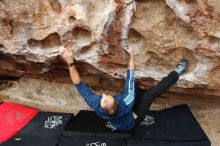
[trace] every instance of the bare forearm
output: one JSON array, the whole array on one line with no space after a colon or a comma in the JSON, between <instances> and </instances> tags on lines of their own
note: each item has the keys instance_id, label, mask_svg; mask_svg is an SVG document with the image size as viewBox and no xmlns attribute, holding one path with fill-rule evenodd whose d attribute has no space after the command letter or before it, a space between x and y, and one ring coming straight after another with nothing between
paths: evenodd
<instances>
[{"instance_id":1,"label":"bare forearm","mask_svg":"<svg viewBox=\"0 0 220 146\"><path fill-rule=\"evenodd\" d=\"M73 83L75 84L79 84L80 82L80 77L78 72L75 66L74 65L70 67L69 66L70 75Z\"/></svg>"},{"instance_id":2,"label":"bare forearm","mask_svg":"<svg viewBox=\"0 0 220 146\"><path fill-rule=\"evenodd\" d=\"M131 54L129 60L129 68L131 69L135 69L135 61L134 56L135 55Z\"/></svg>"},{"instance_id":3,"label":"bare forearm","mask_svg":"<svg viewBox=\"0 0 220 146\"><path fill-rule=\"evenodd\" d=\"M68 49L65 49L64 47L59 50L62 52L62 56L65 60L67 63L69 67L69 70L72 81L74 84L79 84L80 82L80 78L77 70L74 64L74 59L72 51Z\"/></svg>"}]
</instances>

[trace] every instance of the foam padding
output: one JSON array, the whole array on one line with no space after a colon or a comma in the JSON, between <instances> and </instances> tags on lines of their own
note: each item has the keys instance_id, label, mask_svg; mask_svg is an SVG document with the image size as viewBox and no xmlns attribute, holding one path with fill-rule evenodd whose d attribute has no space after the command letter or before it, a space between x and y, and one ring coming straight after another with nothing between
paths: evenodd
<instances>
[{"instance_id":1,"label":"foam padding","mask_svg":"<svg viewBox=\"0 0 220 146\"><path fill-rule=\"evenodd\" d=\"M189 142L179 142L181 141L177 142L174 141L172 142L157 141L153 140L154 141L150 140L127 140L127 146L210 146L210 142L206 141L202 141L196 142L197 141L191 142L193 141Z\"/></svg>"},{"instance_id":2,"label":"foam padding","mask_svg":"<svg viewBox=\"0 0 220 146\"><path fill-rule=\"evenodd\" d=\"M8 130L6 129L0 128L0 143L1 143L8 140L10 138L18 132Z\"/></svg>"},{"instance_id":3,"label":"foam padding","mask_svg":"<svg viewBox=\"0 0 220 146\"><path fill-rule=\"evenodd\" d=\"M7 141L1 144L0 145L1 146L58 146L56 145L60 142L59 141L58 139L54 139L43 136L31 135L32 134L28 135L23 135L17 134L11 138Z\"/></svg>"},{"instance_id":4,"label":"foam padding","mask_svg":"<svg viewBox=\"0 0 220 146\"><path fill-rule=\"evenodd\" d=\"M86 137L62 137L61 141L59 145L60 146L125 146L126 144L124 140L115 139L105 138Z\"/></svg>"},{"instance_id":5,"label":"foam padding","mask_svg":"<svg viewBox=\"0 0 220 146\"><path fill-rule=\"evenodd\" d=\"M114 132L110 130L110 129L106 127L107 121L104 120L97 116L94 111L89 111L81 110L72 121L68 124L63 133L63 135L68 136L76 137L77 136L94 136L99 137L118 138L129 138L131 137L131 133L127 132L115 131Z\"/></svg>"},{"instance_id":6,"label":"foam padding","mask_svg":"<svg viewBox=\"0 0 220 146\"><path fill-rule=\"evenodd\" d=\"M164 110L160 111L149 111L144 120L137 124L135 128L133 130L133 138L139 139L143 139L156 141L171 142L178 142L182 143L186 142L191 143L195 142L199 143L199 142L203 143L205 142L210 143L209 139L208 138L194 117L189 109L187 105L181 105Z\"/></svg>"},{"instance_id":7,"label":"foam padding","mask_svg":"<svg viewBox=\"0 0 220 146\"><path fill-rule=\"evenodd\" d=\"M40 112L21 130L20 133L22 135L29 135L43 136L48 137L55 138L59 137L69 121L74 118L73 114L63 113L44 112Z\"/></svg>"},{"instance_id":8,"label":"foam padding","mask_svg":"<svg viewBox=\"0 0 220 146\"><path fill-rule=\"evenodd\" d=\"M69 121L73 119L74 115L73 114L61 113L43 112L39 112L25 127L20 130L20 132L15 135L7 141L1 144L0 146L57 146L58 144L63 130L66 126Z\"/></svg>"},{"instance_id":9,"label":"foam padding","mask_svg":"<svg viewBox=\"0 0 220 146\"><path fill-rule=\"evenodd\" d=\"M0 104L0 127L1 131L0 138L0 142L3 142L7 140L12 136L22 129L38 112L39 111L30 108L13 104L5 102L5 103Z\"/></svg>"}]
</instances>

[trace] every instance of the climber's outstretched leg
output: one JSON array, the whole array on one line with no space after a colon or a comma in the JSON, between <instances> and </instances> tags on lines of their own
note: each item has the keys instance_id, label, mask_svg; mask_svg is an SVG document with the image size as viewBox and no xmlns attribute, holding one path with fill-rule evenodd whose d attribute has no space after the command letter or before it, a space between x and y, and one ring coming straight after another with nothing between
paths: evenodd
<instances>
[{"instance_id":1,"label":"climber's outstretched leg","mask_svg":"<svg viewBox=\"0 0 220 146\"><path fill-rule=\"evenodd\" d=\"M135 99L136 101L133 110L137 116L145 117L151 105L156 98L157 97L161 95L173 84L178 80L180 74L181 75L185 71L188 64L188 61L184 59L181 59L177 65L176 69L170 73L167 77L164 77L160 83L154 87L151 88L145 91L142 89L137 88L136 90Z\"/></svg>"}]
</instances>

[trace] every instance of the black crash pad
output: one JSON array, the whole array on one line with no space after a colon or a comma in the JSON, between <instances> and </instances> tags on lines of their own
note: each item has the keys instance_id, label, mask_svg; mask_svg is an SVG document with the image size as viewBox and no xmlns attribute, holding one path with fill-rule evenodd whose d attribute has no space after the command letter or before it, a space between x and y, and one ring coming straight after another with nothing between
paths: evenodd
<instances>
[{"instance_id":1,"label":"black crash pad","mask_svg":"<svg viewBox=\"0 0 220 146\"><path fill-rule=\"evenodd\" d=\"M30 135L32 134L28 135L20 135L19 133L15 135L7 141L1 144L0 145L1 146L57 146L58 142L59 144L59 139L57 139L49 138L44 136Z\"/></svg>"},{"instance_id":2,"label":"black crash pad","mask_svg":"<svg viewBox=\"0 0 220 146\"><path fill-rule=\"evenodd\" d=\"M81 110L75 117L73 120L71 120L63 132L63 135L66 136L70 136L74 137L81 136L93 136L100 137L115 138L119 138L117 139L124 138L129 138L131 137L131 133L127 132L117 131L111 131L110 129L106 127L107 123L107 122L96 115L95 112L91 111Z\"/></svg>"},{"instance_id":3,"label":"black crash pad","mask_svg":"<svg viewBox=\"0 0 220 146\"><path fill-rule=\"evenodd\" d=\"M62 137L59 146L126 146L126 144L124 140L116 139L104 138L98 137L100 138L94 137Z\"/></svg>"},{"instance_id":4,"label":"black crash pad","mask_svg":"<svg viewBox=\"0 0 220 146\"><path fill-rule=\"evenodd\" d=\"M30 122L15 135L7 141L1 144L0 146L55 146L59 143L60 137L64 128L65 128L67 124L74 116L73 114L62 113L44 112L39 112Z\"/></svg>"},{"instance_id":5,"label":"black crash pad","mask_svg":"<svg viewBox=\"0 0 220 146\"><path fill-rule=\"evenodd\" d=\"M187 105L182 105L178 106L167 109L160 111L149 111L144 121L139 122L141 123L136 124L136 126L133 130L132 137L138 139L142 139L155 141L160 142L168 142L172 143L174 142L178 143L177 145L182 143L188 144L192 144L194 143L195 145L201 143L201 145L208 146L210 145L210 142L208 138L192 114Z\"/></svg>"},{"instance_id":6,"label":"black crash pad","mask_svg":"<svg viewBox=\"0 0 220 146\"><path fill-rule=\"evenodd\" d=\"M63 113L44 112L40 112L20 131L20 134L26 136L24 135L29 135L44 136L48 138L56 138L60 137L61 134L64 129L69 121L74 118L73 114Z\"/></svg>"},{"instance_id":7,"label":"black crash pad","mask_svg":"<svg viewBox=\"0 0 220 146\"><path fill-rule=\"evenodd\" d=\"M154 146L166 146L170 145L175 146L211 146L210 142L208 138L192 114L187 105L176 106L171 108L159 111L149 111L144 121L142 121L135 126L132 132L132 136L130 133L117 131L113 132L109 129L105 127L107 122L98 117L94 112L90 111L80 111L75 118L68 125L65 129L63 133L64 136L72 136L73 138L80 137L89 137L104 138L106 137L110 139L118 138L119 139L125 139L129 146L145 145Z\"/></svg>"},{"instance_id":8,"label":"black crash pad","mask_svg":"<svg viewBox=\"0 0 220 146\"><path fill-rule=\"evenodd\" d=\"M210 146L210 143L207 141L199 141L183 142L178 141L178 142L173 141L169 142L158 141L152 140L127 140L127 146Z\"/></svg>"}]
</instances>

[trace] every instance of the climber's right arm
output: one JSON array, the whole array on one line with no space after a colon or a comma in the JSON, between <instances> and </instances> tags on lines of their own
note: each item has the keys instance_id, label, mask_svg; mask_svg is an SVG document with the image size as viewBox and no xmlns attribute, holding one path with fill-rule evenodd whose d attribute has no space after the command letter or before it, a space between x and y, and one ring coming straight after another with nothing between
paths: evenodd
<instances>
[{"instance_id":1,"label":"climber's right arm","mask_svg":"<svg viewBox=\"0 0 220 146\"><path fill-rule=\"evenodd\" d=\"M69 69L70 75L73 83L75 84L79 84L81 81L77 70L74 64L70 66Z\"/></svg>"},{"instance_id":2,"label":"climber's right arm","mask_svg":"<svg viewBox=\"0 0 220 146\"><path fill-rule=\"evenodd\" d=\"M65 59L68 64L70 75L73 83L75 84L79 84L81 82L80 77L76 68L74 64L73 53L70 51L66 49L64 49L62 53L63 58Z\"/></svg>"},{"instance_id":3,"label":"climber's right arm","mask_svg":"<svg viewBox=\"0 0 220 146\"><path fill-rule=\"evenodd\" d=\"M86 86L86 84L82 83L80 79L80 77L76 68L74 64L73 53L70 51L66 49L63 49L62 51L62 55L63 57L66 61L68 63L70 75L73 83L74 83L76 88L87 103L94 111L98 110L99 104L99 102L101 98L101 96L96 95L91 89Z\"/></svg>"}]
</instances>

